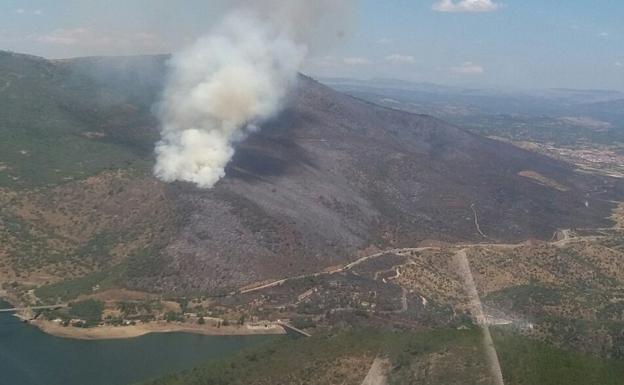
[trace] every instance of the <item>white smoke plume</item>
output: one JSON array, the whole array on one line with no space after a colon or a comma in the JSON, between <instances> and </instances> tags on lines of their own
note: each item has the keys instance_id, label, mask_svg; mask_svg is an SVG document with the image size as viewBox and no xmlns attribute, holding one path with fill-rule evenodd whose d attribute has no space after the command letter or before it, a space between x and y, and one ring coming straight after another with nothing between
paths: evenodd
<instances>
[{"instance_id":1,"label":"white smoke plume","mask_svg":"<svg viewBox=\"0 0 624 385\"><path fill-rule=\"evenodd\" d=\"M322 2L330 5L329 1L265 1L260 8L254 6L233 12L207 36L200 39L190 47L172 58L170 62L171 72L159 109L161 124L161 140L157 143L155 151L157 157L154 174L163 181L170 182L178 180L192 182L202 188L210 188L225 175L225 167L234 154L234 145L258 128L258 124L279 112L289 91L296 81L298 72L307 52L306 38L308 27L320 14Z\"/></svg>"}]
</instances>

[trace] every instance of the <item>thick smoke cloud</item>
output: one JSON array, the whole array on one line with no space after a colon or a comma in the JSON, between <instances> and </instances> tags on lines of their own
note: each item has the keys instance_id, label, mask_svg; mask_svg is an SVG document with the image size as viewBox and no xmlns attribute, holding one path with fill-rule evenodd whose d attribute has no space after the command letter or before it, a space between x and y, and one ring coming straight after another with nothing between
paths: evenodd
<instances>
[{"instance_id":1,"label":"thick smoke cloud","mask_svg":"<svg viewBox=\"0 0 624 385\"><path fill-rule=\"evenodd\" d=\"M307 52L307 41L312 27L329 8L329 1L307 2L301 1L261 1L242 10L233 11L211 33L171 59L171 72L159 109L161 124L161 138L155 149L157 160L154 171L155 175L164 181L170 182L178 180L192 182L203 188L210 188L225 175L225 167L233 156L235 144L242 140L264 120L279 112L289 91L296 81L298 72Z\"/></svg>"}]
</instances>

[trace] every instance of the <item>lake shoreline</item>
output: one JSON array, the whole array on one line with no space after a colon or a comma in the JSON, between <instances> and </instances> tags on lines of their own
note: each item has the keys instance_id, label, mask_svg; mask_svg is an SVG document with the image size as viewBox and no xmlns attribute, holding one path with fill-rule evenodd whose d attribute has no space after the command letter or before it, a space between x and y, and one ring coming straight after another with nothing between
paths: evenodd
<instances>
[{"instance_id":1,"label":"lake shoreline","mask_svg":"<svg viewBox=\"0 0 624 385\"><path fill-rule=\"evenodd\" d=\"M104 325L88 328L69 326L64 326L54 321L39 319L28 320L23 318L17 313L12 313L15 317L27 324L36 328L47 334L58 337L80 340L112 340L136 338L153 333L185 333L212 336L225 336L286 335L287 333L283 327L275 323L264 323L256 325L233 325L223 326L203 325L177 322L155 321L140 323L135 325L119 326ZM19 302L3 294L0 300L14 307L18 306Z\"/></svg>"},{"instance_id":2,"label":"lake shoreline","mask_svg":"<svg viewBox=\"0 0 624 385\"><path fill-rule=\"evenodd\" d=\"M172 322L158 321L125 326L110 326L106 325L89 328L84 328L69 326L64 326L53 321L41 320L33 320L26 322L37 328L43 332L57 337L84 340L104 340L127 339L138 337L153 333L187 333L211 336L243 336L266 335L283 335L287 334L283 327L276 324L271 324L255 326L246 325L240 326L222 326L218 327L194 324L176 323Z\"/></svg>"},{"instance_id":3,"label":"lake shoreline","mask_svg":"<svg viewBox=\"0 0 624 385\"><path fill-rule=\"evenodd\" d=\"M67 327L64 334L58 337L38 329L36 324L19 321L12 313L2 312L0 319L0 383L27 385L85 385L138 384L151 379L191 369L209 362L220 360L247 348L285 337L274 335L202 335L193 330L193 334L173 323L168 328L172 333L161 332L134 338L131 334L145 334L134 331L123 336L112 336L110 330L101 330L97 336L70 336L65 334L80 328ZM246 330L233 330L230 334L249 334ZM190 321L188 326L194 326Z\"/></svg>"}]
</instances>

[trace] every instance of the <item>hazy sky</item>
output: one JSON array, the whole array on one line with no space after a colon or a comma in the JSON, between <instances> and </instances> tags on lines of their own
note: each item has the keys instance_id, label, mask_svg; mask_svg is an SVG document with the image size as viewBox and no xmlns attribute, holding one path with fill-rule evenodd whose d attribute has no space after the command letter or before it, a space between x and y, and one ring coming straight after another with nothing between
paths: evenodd
<instances>
[{"instance_id":1,"label":"hazy sky","mask_svg":"<svg viewBox=\"0 0 624 385\"><path fill-rule=\"evenodd\" d=\"M351 16L341 25L334 26L337 38L315 41L304 71L315 76L339 76L363 78L381 77L440 83L529 88L559 87L624 89L624 0L355 0ZM207 32L236 1L209 0L1 0L0 5L0 48L54 58L87 55L175 52Z\"/></svg>"}]
</instances>

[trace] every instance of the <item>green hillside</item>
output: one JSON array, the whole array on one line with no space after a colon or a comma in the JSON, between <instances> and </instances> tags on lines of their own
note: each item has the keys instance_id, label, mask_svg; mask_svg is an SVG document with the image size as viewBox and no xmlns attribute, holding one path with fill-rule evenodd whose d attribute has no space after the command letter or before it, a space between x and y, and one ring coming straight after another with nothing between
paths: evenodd
<instances>
[{"instance_id":1,"label":"green hillside","mask_svg":"<svg viewBox=\"0 0 624 385\"><path fill-rule=\"evenodd\" d=\"M71 180L81 179L107 169L132 168L146 169L149 165L150 155L149 148L156 138L154 121L150 112L151 100L134 99L132 104L123 90L114 85L106 88L100 87L94 71L76 70L76 64L48 60L5 52L0 52L0 141L0 187L16 188L20 189L53 185Z\"/></svg>"},{"instance_id":2,"label":"green hillside","mask_svg":"<svg viewBox=\"0 0 624 385\"><path fill-rule=\"evenodd\" d=\"M372 330L329 332L306 339L282 339L264 346L252 348L226 360L210 363L186 372L171 375L146 383L146 385L273 384L361 384L375 357L387 357L390 363L387 374L389 384L463 384L492 384L491 377L483 355L480 331L476 330L444 330L421 332L399 331L395 332ZM510 331L494 331L495 341L507 385L612 385L624 383L624 362L599 358L555 348L518 336Z\"/></svg>"}]
</instances>

